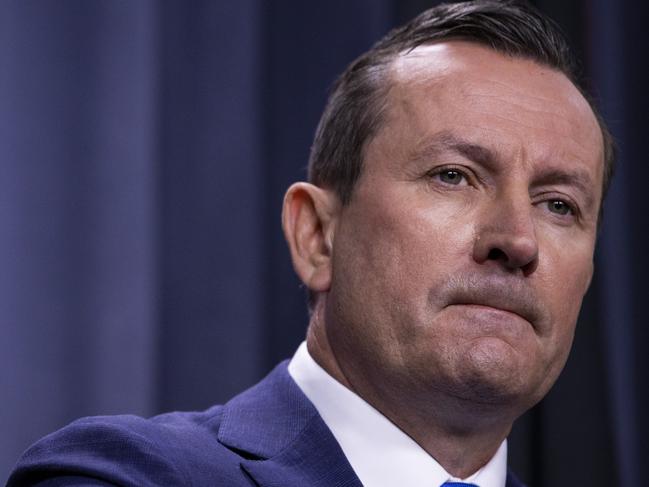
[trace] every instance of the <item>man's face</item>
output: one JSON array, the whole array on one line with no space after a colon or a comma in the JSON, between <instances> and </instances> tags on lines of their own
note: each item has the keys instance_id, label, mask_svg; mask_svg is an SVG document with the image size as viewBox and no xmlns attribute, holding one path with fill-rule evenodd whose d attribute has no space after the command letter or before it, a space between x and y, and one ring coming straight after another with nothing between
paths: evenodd
<instances>
[{"instance_id":1,"label":"man's face","mask_svg":"<svg viewBox=\"0 0 649 487\"><path fill-rule=\"evenodd\" d=\"M353 387L371 395L390 394L407 388L409 396L420 393L423 401L433 392L474 402L514 405L516 410L526 408L540 399L555 381L568 355L581 302L590 281L603 174L601 133L589 105L565 75L524 59L508 57L476 44L456 41L420 47L399 57L392 65L383 127L366 147L363 171L349 204L342 209L334 234L332 280L326 307L327 334L338 363Z\"/></svg>"}]
</instances>

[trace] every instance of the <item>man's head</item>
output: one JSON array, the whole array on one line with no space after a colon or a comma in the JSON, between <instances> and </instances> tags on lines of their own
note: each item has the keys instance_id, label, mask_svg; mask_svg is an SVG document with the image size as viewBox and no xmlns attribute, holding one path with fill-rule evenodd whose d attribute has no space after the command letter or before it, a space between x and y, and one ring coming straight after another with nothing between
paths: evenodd
<instances>
[{"instance_id":1,"label":"man's head","mask_svg":"<svg viewBox=\"0 0 649 487\"><path fill-rule=\"evenodd\" d=\"M562 34L553 22L525 3L512 1L485 0L474 2L444 4L426 11L408 23L392 31L368 51L353 62L337 80L317 129L309 162L309 181L316 185L334 189L343 203L348 202L362 170L365 146L378 131L384 120L384 109L391 86L390 67L396 58L420 45L455 39L461 39L480 44L512 57L530 59L542 65L561 72L585 94L578 81L577 64ZM598 116L604 144L604 161L603 198L613 173L614 153L613 140L593 105L593 112Z\"/></svg>"},{"instance_id":2,"label":"man's head","mask_svg":"<svg viewBox=\"0 0 649 487\"><path fill-rule=\"evenodd\" d=\"M471 411L495 409L510 420L540 399L554 382L567 359L581 302L590 282L599 212L611 165L609 139L602 124L574 81L565 45L552 25L533 11L503 1L436 7L394 32L349 67L336 86L319 127L312 155L310 176L313 184L299 183L288 189L284 211L284 227L297 273L317 299L312 319L310 349L327 369L415 437L416 416L445 415L445 424L453 428L467 427L466 415L458 425L458 404L471 404Z\"/></svg>"}]
</instances>

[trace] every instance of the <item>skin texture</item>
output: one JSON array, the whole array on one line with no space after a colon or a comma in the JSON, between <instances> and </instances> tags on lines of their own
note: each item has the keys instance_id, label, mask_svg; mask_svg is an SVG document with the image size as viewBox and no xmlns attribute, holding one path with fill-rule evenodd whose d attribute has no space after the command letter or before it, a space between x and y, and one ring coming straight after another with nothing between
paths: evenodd
<instances>
[{"instance_id":1,"label":"skin texture","mask_svg":"<svg viewBox=\"0 0 649 487\"><path fill-rule=\"evenodd\" d=\"M287 191L282 221L296 271L304 283L318 295L307 338L309 352L322 367L388 417L456 477L467 477L490 460L517 417L543 397L555 381L568 356L581 303L591 279L603 173L602 137L595 117L585 99L563 74L525 59L508 57L482 46L459 40L423 46L397 57L390 69L390 86L384 124L376 136L366 145L363 171L349 204L342 206L333 191L298 182Z\"/></svg>"}]
</instances>

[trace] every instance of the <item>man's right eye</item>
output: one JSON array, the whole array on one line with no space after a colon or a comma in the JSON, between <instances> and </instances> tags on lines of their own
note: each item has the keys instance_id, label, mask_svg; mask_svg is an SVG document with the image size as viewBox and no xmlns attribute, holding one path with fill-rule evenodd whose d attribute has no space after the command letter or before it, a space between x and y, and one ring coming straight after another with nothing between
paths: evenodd
<instances>
[{"instance_id":1,"label":"man's right eye","mask_svg":"<svg viewBox=\"0 0 649 487\"><path fill-rule=\"evenodd\" d=\"M469 179L464 171L453 167L447 167L445 168L437 168L428 172L428 177L446 185L457 186L465 186L469 184Z\"/></svg>"},{"instance_id":2,"label":"man's right eye","mask_svg":"<svg viewBox=\"0 0 649 487\"><path fill-rule=\"evenodd\" d=\"M439 176L440 180L445 183L454 185L458 185L462 182L464 178L463 174L458 171L454 170L445 170L441 172L440 171Z\"/></svg>"}]
</instances>

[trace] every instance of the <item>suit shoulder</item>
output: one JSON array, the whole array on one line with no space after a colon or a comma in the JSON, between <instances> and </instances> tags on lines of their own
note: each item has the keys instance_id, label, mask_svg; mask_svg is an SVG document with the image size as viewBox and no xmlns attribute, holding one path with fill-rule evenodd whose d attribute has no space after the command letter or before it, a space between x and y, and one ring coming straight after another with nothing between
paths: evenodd
<instances>
[{"instance_id":1,"label":"suit shoulder","mask_svg":"<svg viewBox=\"0 0 649 487\"><path fill-rule=\"evenodd\" d=\"M8 482L8 486L22 486L47 481L52 485L58 485L56 479L88 479L88 483L97 485L114 484L127 486L172 485L200 485L210 482L219 485L237 485L241 480L239 465L240 457L220 444L217 439L222 413L222 406L216 406L204 412L180 413L170 413L147 419L130 415L89 417L78 420L60 430L45 437L28 449L18 463Z\"/></svg>"}]
</instances>

